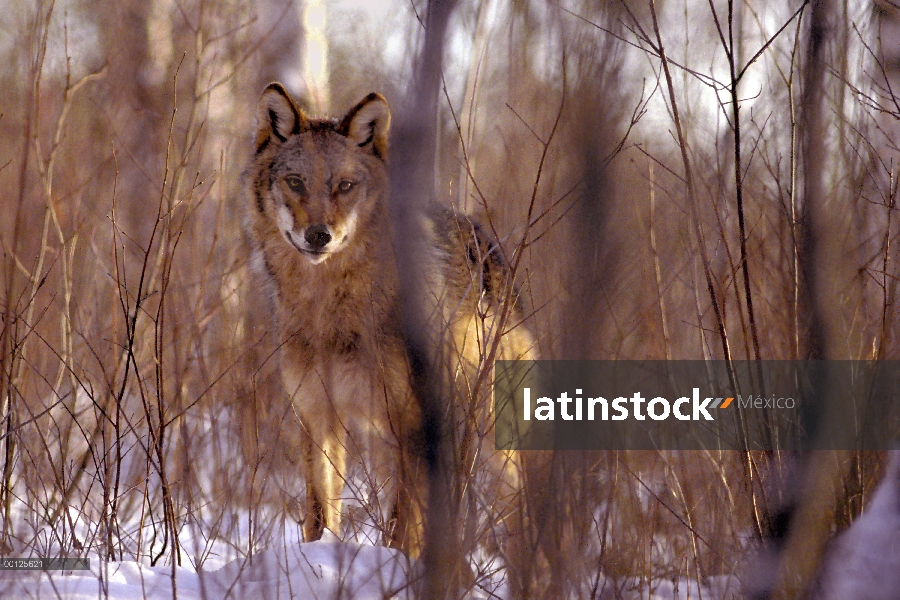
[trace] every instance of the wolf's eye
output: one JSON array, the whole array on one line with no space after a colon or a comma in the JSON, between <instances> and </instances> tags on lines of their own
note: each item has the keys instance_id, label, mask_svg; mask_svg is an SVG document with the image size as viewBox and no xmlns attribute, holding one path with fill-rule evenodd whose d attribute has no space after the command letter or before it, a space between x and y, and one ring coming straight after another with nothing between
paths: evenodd
<instances>
[{"instance_id":1,"label":"wolf's eye","mask_svg":"<svg viewBox=\"0 0 900 600\"><path fill-rule=\"evenodd\" d=\"M338 188L339 193L344 194L348 193L355 185L352 181L344 180L339 183Z\"/></svg>"},{"instance_id":2,"label":"wolf's eye","mask_svg":"<svg viewBox=\"0 0 900 600\"><path fill-rule=\"evenodd\" d=\"M288 176L285 180L289 188L294 192L300 194L305 194L306 190L303 181L300 177L294 176Z\"/></svg>"}]
</instances>

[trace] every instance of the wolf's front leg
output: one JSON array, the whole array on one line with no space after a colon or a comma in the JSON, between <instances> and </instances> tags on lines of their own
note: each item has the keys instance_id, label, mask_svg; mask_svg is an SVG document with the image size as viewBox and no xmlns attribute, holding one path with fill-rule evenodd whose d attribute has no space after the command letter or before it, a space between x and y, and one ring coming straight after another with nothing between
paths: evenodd
<instances>
[{"instance_id":1,"label":"wolf's front leg","mask_svg":"<svg viewBox=\"0 0 900 600\"><path fill-rule=\"evenodd\" d=\"M427 492L427 476L424 461L406 449L400 449L396 475L393 481L395 485L388 487L393 505L385 534L385 543L390 547L402 550L414 558L420 555L424 541L424 508Z\"/></svg>"},{"instance_id":2,"label":"wolf's front leg","mask_svg":"<svg viewBox=\"0 0 900 600\"><path fill-rule=\"evenodd\" d=\"M304 541L314 541L319 539L326 528L340 536L341 495L345 483L347 456L346 447L347 435L334 400L345 395L341 389L335 389L333 369L330 364L303 364L301 358L288 354L282 357L282 374L283 382L299 419L302 432L302 460L307 489L306 513L303 523Z\"/></svg>"},{"instance_id":3,"label":"wolf's front leg","mask_svg":"<svg viewBox=\"0 0 900 600\"><path fill-rule=\"evenodd\" d=\"M335 427L313 422L304 422L304 461L307 489L307 510L303 525L304 541L319 540L325 528L340 536L341 496L345 484L346 462L346 437L339 425Z\"/></svg>"}]
</instances>

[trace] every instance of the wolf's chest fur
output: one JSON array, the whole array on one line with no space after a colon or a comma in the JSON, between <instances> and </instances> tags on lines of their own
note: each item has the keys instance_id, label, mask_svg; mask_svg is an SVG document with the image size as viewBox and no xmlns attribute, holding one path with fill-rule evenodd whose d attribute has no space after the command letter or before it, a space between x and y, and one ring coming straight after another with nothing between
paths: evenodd
<instances>
[{"instance_id":1,"label":"wolf's chest fur","mask_svg":"<svg viewBox=\"0 0 900 600\"><path fill-rule=\"evenodd\" d=\"M399 327L395 271L392 255L383 243L371 239L371 232L367 232L340 253L321 264L312 265L292 248L287 247L279 240L263 249L265 267L274 281L275 317L285 345L291 349L296 360L321 362L331 357L347 360L370 361L397 345Z\"/></svg>"}]
</instances>

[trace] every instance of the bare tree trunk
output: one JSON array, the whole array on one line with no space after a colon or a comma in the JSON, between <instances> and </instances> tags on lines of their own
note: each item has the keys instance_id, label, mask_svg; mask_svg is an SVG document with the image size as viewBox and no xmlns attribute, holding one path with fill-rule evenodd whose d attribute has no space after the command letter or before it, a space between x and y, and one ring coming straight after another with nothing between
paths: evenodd
<instances>
[{"instance_id":1,"label":"bare tree trunk","mask_svg":"<svg viewBox=\"0 0 900 600\"><path fill-rule=\"evenodd\" d=\"M330 110L329 60L328 41L326 35L327 13L326 3L322 0L307 0L303 6L302 20L304 29L303 78L306 88L306 97L311 109L315 113L324 114Z\"/></svg>"},{"instance_id":2,"label":"bare tree trunk","mask_svg":"<svg viewBox=\"0 0 900 600\"><path fill-rule=\"evenodd\" d=\"M855 304L846 294L852 295L854 269L847 252L849 213L836 183L825 178L836 169L824 167L836 160L837 154L828 150L830 112L826 105L828 82L828 47L838 25L832 3L828 0L814 0L811 9L801 111L801 141L803 190L799 230L799 266L802 277L800 295L808 319L806 329L806 349L801 358L831 361L854 358L848 350L857 346L852 342L853 334L842 314L843 303ZM808 452L803 456L783 495L789 503L773 521L773 539L782 552L771 598L805 598L811 592L832 526L836 502L844 492L843 485L850 463L846 452ZM827 370L813 384L813 396L807 400L815 404L816 410L802 412L803 428L817 438L834 429L830 425L838 419L841 404L846 401L834 387ZM832 443L840 447L849 442L833 439Z\"/></svg>"},{"instance_id":3,"label":"bare tree trunk","mask_svg":"<svg viewBox=\"0 0 900 600\"><path fill-rule=\"evenodd\" d=\"M455 531L451 526L456 509L453 497L453 456L446 414L447 400L451 393L440 351L441 325L435 318L433 290L429 290L428 232L424 231L421 216L426 204L434 195L434 163L436 154L438 95L440 89L444 36L455 3L451 0L429 0L425 20L425 43L415 65L414 80L400 114L393 138L394 146L391 162L391 206L394 243L400 277L401 301L406 347L412 371L412 385L422 410L422 443L428 478L428 503L425 518L425 539L423 556L424 578L420 587L420 597L434 599L456 597L459 593L459 545Z\"/></svg>"}]
</instances>

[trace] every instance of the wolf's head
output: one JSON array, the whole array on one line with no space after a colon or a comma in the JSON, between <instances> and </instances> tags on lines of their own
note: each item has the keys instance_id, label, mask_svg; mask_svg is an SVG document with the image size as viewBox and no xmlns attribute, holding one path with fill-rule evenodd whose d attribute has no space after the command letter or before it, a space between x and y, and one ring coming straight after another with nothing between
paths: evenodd
<instances>
[{"instance_id":1,"label":"wolf's head","mask_svg":"<svg viewBox=\"0 0 900 600\"><path fill-rule=\"evenodd\" d=\"M371 93L341 119L311 119L295 104L281 85L273 82L262 94L257 111L256 159L253 185L258 213L274 222L285 240L313 264L320 263L352 243L354 233L364 226L383 202L387 187L385 162L390 115L386 100L379 94Z\"/></svg>"}]
</instances>

